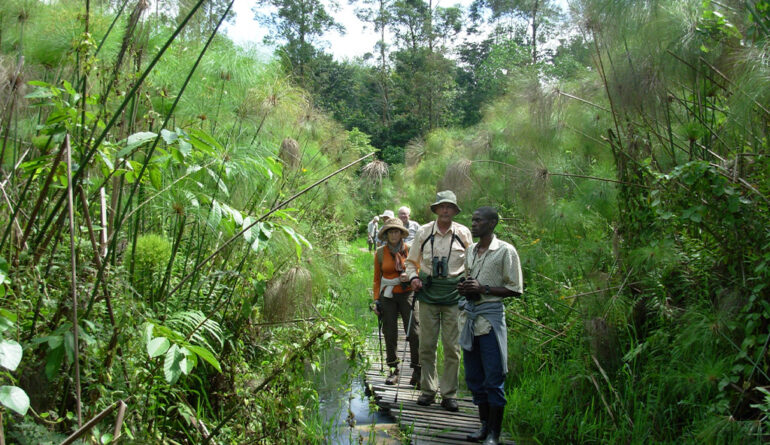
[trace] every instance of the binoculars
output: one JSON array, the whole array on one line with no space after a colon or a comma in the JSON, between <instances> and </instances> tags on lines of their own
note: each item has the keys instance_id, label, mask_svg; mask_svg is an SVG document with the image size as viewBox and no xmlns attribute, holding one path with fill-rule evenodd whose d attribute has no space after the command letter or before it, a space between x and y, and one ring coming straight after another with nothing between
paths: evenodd
<instances>
[{"instance_id":1,"label":"binoculars","mask_svg":"<svg viewBox=\"0 0 770 445\"><path fill-rule=\"evenodd\" d=\"M449 271L447 257L443 256L439 259L438 255L432 258L432 276L438 278L447 278Z\"/></svg>"}]
</instances>

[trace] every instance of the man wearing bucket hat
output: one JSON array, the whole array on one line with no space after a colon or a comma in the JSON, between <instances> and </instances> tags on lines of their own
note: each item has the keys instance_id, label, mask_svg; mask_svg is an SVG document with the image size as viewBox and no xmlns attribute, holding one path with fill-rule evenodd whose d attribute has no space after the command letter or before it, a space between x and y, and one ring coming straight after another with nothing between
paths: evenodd
<instances>
[{"instance_id":1,"label":"man wearing bucket hat","mask_svg":"<svg viewBox=\"0 0 770 445\"><path fill-rule=\"evenodd\" d=\"M418 309L414 306L412 289L409 285L407 276L405 272L405 263L408 252L404 239L410 234L399 218L392 218L379 230L378 237L385 244L378 248L375 254L374 267L374 279L373 286L376 312L382 316L382 327L386 345L386 362L390 371L385 383L389 385L395 384L398 378L400 361L397 355L397 338L398 330L397 319L400 314L410 347L412 374L410 385L415 386L420 382L419 339L419 323L417 316Z\"/></svg>"},{"instance_id":2,"label":"man wearing bucket hat","mask_svg":"<svg viewBox=\"0 0 770 445\"><path fill-rule=\"evenodd\" d=\"M447 189L438 193L435 201L430 207L437 219L420 227L415 236L406 264L406 272L410 279L410 283L420 304L419 318L420 326L420 363L422 367L421 394L417 401L419 405L428 406L435 400L436 394L439 389L442 397L441 406L450 411L458 411L458 406L456 398L460 357L459 334L459 316L457 284L464 271L465 250L472 242L472 236L468 228L452 220L460 211L455 194ZM439 383L436 370L438 337L440 331L444 354L444 369Z\"/></svg>"}]
</instances>

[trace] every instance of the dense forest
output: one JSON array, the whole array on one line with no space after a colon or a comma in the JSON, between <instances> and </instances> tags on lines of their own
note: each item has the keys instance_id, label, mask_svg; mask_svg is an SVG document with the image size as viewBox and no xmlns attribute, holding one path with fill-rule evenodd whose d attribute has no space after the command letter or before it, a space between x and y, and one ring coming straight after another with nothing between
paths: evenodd
<instances>
[{"instance_id":1,"label":"dense forest","mask_svg":"<svg viewBox=\"0 0 770 445\"><path fill-rule=\"evenodd\" d=\"M0 11L0 444L97 443L328 443L313 379L329 350L344 355L353 374L365 366L360 353L372 328L370 263L356 257L370 217L406 204L420 223L431 221L429 206L438 190L453 189L463 210L489 204L498 208L502 218L496 234L515 245L522 260L526 292L520 299L506 299L509 345L505 431L535 443L766 443L770 438L770 159L770 2L763 0L502 0L450 6L430 0L363 0L350 3L378 41L364 56L338 60L324 38L340 28L335 1L257 0L252 7L253 25L267 30L265 43L243 47L229 40L222 27L234 20L232 0L3 0ZM463 211L457 221L469 225L471 211Z\"/></svg>"}]
</instances>

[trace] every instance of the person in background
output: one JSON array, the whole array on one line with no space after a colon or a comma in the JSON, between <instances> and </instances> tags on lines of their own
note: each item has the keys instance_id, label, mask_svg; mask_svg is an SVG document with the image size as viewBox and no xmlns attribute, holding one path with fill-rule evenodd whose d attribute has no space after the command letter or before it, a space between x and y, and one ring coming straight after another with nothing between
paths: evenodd
<instances>
[{"instance_id":1,"label":"person in background","mask_svg":"<svg viewBox=\"0 0 770 445\"><path fill-rule=\"evenodd\" d=\"M465 298L460 301L460 325L461 329L460 344L463 350L466 385L473 395L473 403L478 406L481 428L476 432L467 436L467 440L477 442L484 440L484 445L495 445L499 443L504 409L506 402L504 384L507 371L507 330L502 299L511 296L520 296L523 291L523 281L519 258L516 249L510 244L497 238L493 233L499 219L497 211L491 207L480 207L472 215L471 233L480 240L468 248L465 257L465 279L457 285L458 292Z\"/></svg>"},{"instance_id":2,"label":"person in background","mask_svg":"<svg viewBox=\"0 0 770 445\"><path fill-rule=\"evenodd\" d=\"M367 236L368 250L371 252L376 248L377 244L376 237L377 239L378 228L379 216L374 216L368 224L367 229Z\"/></svg>"},{"instance_id":3,"label":"person in background","mask_svg":"<svg viewBox=\"0 0 770 445\"><path fill-rule=\"evenodd\" d=\"M379 217L380 223L383 225L387 224L387 223L390 219L395 218L394 212L391 210L385 210ZM375 239L375 240L377 244L377 247L381 246L385 244L385 241L382 240L378 238Z\"/></svg>"},{"instance_id":4,"label":"person in background","mask_svg":"<svg viewBox=\"0 0 770 445\"><path fill-rule=\"evenodd\" d=\"M386 385L394 385L398 380L400 360L397 355L398 333L398 318L400 314L409 343L411 366L413 370L409 385L414 386L420 382L421 371L419 357L419 331L418 308L413 305L413 293L408 281L405 271L405 262L409 251L403 240L409 234L399 219L393 217L379 230L378 237L386 243L376 250L374 264L374 280L373 285L375 304L375 312L382 317L382 326L386 347L386 362L389 369L389 373L385 381ZM413 308L415 313L411 314Z\"/></svg>"},{"instance_id":5,"label":"person in background","mask_svg":"<svg viewBox=\"0 0 770 445\"><path fill-rule=\"evenodd\" d=\"M411 247L415 235L420 226L416 221L410 220L410 214L411 212L409 207L403 206L398 209L398 217L402 222L409 232L409 236L405 240L408 247Z\"/></svg>"},{"instance_id":6,"label":"person in background","mask_svg":"<svg viewBox=\"0 0 770 445\"><path fill-rule=\"evenodd\" d=\"M435 202L429 207L437 216L435 221L421 226L418 230L407 258L406 271L420 305L419 317L421 333L419 357L422 368L421 393L416 404L427 406L433 403L439 388L442 396L441 406L448 411L458 411L457 397L460 355L458 318L459 314L457 284L464 271L466 247L473 243L469 228L452 221L460 211L453 191L446 190L438 193ZM437 344L441 332L444 358L444 368L439 383L437 376Z\"/></svg>"}]
</instances>

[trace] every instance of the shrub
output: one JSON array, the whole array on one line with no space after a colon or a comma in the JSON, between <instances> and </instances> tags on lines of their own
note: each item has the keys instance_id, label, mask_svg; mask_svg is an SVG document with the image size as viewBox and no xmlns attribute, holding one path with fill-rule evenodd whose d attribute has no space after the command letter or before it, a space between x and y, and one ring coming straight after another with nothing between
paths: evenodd
<instances>
[{"instance_id":1,"label":"shrub","mask_svg":"<svg viewBox=\"0 0 770 445\"><path fill-rule=\"evenodd\" d=\"M171 253L171 243L166 239L160 235L154 234L140 235L136 241L136 246L132 255L129 255L129 270L133 270L132 279L132 284L138 294L147 297L151 297L155 290L161 284Z\"/></svg>"}]
</instances>

